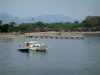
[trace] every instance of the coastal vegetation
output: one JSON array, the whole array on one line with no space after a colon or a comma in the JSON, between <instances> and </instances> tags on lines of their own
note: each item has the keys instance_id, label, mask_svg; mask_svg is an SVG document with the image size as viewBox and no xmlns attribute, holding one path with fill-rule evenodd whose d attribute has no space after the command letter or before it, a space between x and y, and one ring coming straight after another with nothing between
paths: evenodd
<instances>
[{"instance_id":1,"label":"coastal vegetation","mask_svg":"<svg viewBox=\"0 0 100 75\"><path fill-rule=\"evenodd\" d=\"M73 22L62 22L48 23L44 23L40 21L39 22L29 23L24 23L18 24L15 22L11 22L7 24L3 24L2 22L4 21L0 20L0 33L1 33L4 32L2 33L17 32L30 32L28 31L33 32L37 32L41 31L39 32L54 31L58 31L69 32L73 32L75 31L82 32L80 31L85 32L89 31L87 32L91 31L89 32L96 31L100 31L100 16L87 16L82 22L76 21L72 23Z\"/></svg>"}]
</instances>

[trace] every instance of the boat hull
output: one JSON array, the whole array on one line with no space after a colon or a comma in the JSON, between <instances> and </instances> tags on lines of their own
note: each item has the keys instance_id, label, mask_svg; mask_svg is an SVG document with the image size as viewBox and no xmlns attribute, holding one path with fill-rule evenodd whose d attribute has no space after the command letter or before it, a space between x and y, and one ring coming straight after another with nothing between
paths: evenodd
<instances>
[{"instance_id":1,"label":"boat hull","mask_svg":"<svg viewBox=\"0 0 100 75\"><path fill-rule=\"evenodd\" d=\"M23 52L29 52L29 49L27 48L23 49L18 49L18 51Z\"/></svg>"},{"instance_id":2,"label":"boat hull","mask_svg":"<svg viewBox=\"0 0 100 75\"><path fill-rule=\"evenodd\" d=\"M49 49L47 48L35 48L31 47L33 48L24 47L30 50L28 51L47 51Z\"/></svg>"},{"instance_id":3,"label":"boat hull","mask_svg":"<svg viewBox=\"0 0 100 75\"><path fill-rule=\"evenodd\" d=\"M32 51L47 51L49 49L45 48L44 49L42 48L43 49L36 48L29 48L31 52Z\"/></svg>"}]
</instances>

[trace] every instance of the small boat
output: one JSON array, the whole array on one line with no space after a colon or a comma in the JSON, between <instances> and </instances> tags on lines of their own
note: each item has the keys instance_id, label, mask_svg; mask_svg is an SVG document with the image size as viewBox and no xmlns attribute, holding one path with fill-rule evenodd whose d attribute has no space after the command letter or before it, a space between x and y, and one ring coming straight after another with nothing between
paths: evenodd
<instances>
[{"instance_id":1,"label":"small boat","mask_svg":"<svg viewBox=\"0 0 100 75\"><path fill-rule=\"evenodd\" d=\"M31 41L29 42L25 42L25 48L30 50L31 51L47 51L48 50L48 46L46 44L42 44L37 41Z\"/></svg>"}]
</instances>

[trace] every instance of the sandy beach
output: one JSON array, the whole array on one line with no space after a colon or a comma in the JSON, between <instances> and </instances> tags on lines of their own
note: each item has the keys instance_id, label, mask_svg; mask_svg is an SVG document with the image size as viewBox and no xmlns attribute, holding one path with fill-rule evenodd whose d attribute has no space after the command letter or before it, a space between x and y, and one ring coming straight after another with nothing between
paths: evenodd
<instances>
[{"instance_id":1,"label":"sandy beach","mask_svg":"<svg viewBox=\"0 0 100 75\"><path fill-rule=\"evenodd\" d=\"M10 39L19 38L25 38L27 36L23 35L17 35L5 34L0 34L0 39L8 39L12 38Z\"/></svg>"},{"instance_id":2,"label":"sandy beach","mask_svg":"<svg viewBox=\"0 0 100 75\"><path fill-rule=\"evenodd\" d=\"M9 34L1 34L0 32L0 39L6 39L13 38L11 39L16 38L26 38L28 36L36 36L49 35L56 35L60 33L71 34L85 34L94 33L92 34L96 33L100 33L100 31L94 32L56 32L53 31L49 32L39 32L27 33L23 34L25 35L21 34L17 35Z\"/></svg>"},{"instance_id":3,"label":"sandy beach","mask_svg":"<svg viewBox=\"0 0 100 75\"><path fill-rule=\"evenodd\" d=\"M29 36L35 36L48 35L58 34L60 32L34 32L32 33L24 33L24 35L22 34L17 35L11 34L1 34L0 32L0 39L7 39L12 38L10 39L19 38L25 38Z\"/></svg>"}]
</instances>

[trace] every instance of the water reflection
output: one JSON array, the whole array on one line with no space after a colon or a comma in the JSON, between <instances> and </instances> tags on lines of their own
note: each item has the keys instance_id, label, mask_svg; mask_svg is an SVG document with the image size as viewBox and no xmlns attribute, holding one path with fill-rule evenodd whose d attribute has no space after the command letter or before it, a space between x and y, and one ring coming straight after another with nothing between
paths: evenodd
<instances>
[{"instance_id":1,"label":"water reflection","mask_svg":"<svg viewBox=\"0 0 100 75\"><path fill-rule=\"evenodd\" d=\"M35 51L25 52L19 51L20 53L27 54L29 58L38 57L45 56L49 53L48 52L42 51L39 52Z\"/></svg>"},{"instance_id":2,"label":"water reflection","mask_svg":"<svg viewBox=\"0 0 100 75\"><path fill-rule=\"evenodd\" d=\"M82 35L85 37L93 37L91 38L96 37L100 37L100 33L94 33L96 34L92 33L86 33Z\"/></svg>"},{"instance_id":3,"label":"water reflection","mask_svg":"<svg viewBox=\"0 0 100 75\"><path fill-rule=\"evenodd\" d=\"M47 55L48 52L43 52L45 51L41 52L43 51L40 52L33 51L29 52L29 56L37 56L44 55L42 56Z\"/></svg>"},{"instance_id":4,"label":"water reflection","mask_svg":"<svg viewBox=\"0 0 100 75\"><path fill-rule=\"evenodd\" d=\"M13 39L2 39L1 41L0 39L0 43L9 43L13 42Z\"/></svg>"}]
</instances>

